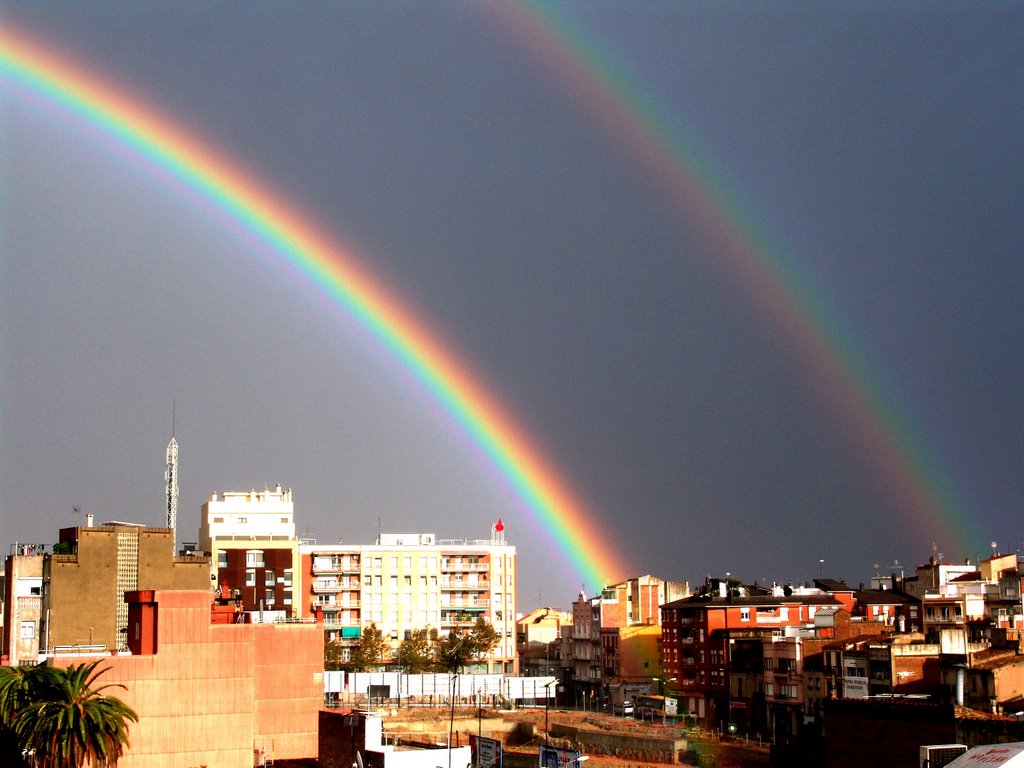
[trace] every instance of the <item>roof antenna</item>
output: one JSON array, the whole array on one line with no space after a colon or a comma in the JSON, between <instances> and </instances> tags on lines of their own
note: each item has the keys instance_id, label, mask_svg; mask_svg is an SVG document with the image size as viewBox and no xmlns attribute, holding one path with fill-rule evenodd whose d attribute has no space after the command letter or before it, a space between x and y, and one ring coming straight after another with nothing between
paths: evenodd
<instances>
[{"instance_id":1,"label":"roof antenna","mask_svg":"<svg viewBox=\"0 0 1024 768\"><path fill-rule=\"evenodd\" d=\"M165 484L166 518L166 527L171 529L172 539L172 555L175 550L176 524L178 501L178 447L174 435L176 423L176 401L172 399L172 436L167 446L166 455Z\"/></svg>"}]
</instances>

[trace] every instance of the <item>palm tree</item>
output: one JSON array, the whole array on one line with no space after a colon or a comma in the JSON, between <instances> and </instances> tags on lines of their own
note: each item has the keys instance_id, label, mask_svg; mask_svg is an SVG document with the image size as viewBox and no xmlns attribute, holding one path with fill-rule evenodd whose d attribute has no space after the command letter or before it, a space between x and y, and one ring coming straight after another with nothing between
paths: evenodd
<instances>
[{"instance_id":1,"label":"palm tree","mask_svg":"<svg viewBox=\"0 0 1024 768\"><path fill-rule=\"evenodd\" d=\"M31 698L31 667L17 666L19 667L0 667L0 765L24 765L22 758L23 746L14 729L14 719L19 710L27 704Z\"/></svg>"},{"instance_id":2,"label":"palm tree","mask_svg":"<svg viewBox=\"0 0 1024 768\"><path fill-rule=\"evenodd\" d=\"M120 699L102 692L121 685L95 685L97 679L105 670L95 670L100 662L96 662L67 668L35 667L29 673L30 701L16 711L13 720L13 728L24 748L34 750L34 764L40 768L80 768L88 763L94 766L115 766L128 744L128 722L138 722L138 715Z\"/></svg>"}]
</instances>

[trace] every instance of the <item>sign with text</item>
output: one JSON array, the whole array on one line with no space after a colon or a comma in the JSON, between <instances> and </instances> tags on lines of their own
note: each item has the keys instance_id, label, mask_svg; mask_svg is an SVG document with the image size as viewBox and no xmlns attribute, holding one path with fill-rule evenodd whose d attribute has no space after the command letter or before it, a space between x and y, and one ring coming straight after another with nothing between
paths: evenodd
<instances>
[{"instance_id":1,"label":"sign with text","mask_svg":"<svg viewBox=\"0 0 1024 768\"><path fill-rule=\"evenodd\" d=\"M539 749L539 764L540 768L579 768L581 754L578 750L565 749L542 745Z\"/></svg>"},{"instance_id":2,"label":"sign with text","mask_svg":"<svg viewBox=\"0 0 1024 768\"><path fill-rule=\"evenodd\" d=\"M480 768L501 768L502 764L502 743L496 739L474 735L470 735L470 744L474 758L474 764Z\"/></svg>"}]
</instances>

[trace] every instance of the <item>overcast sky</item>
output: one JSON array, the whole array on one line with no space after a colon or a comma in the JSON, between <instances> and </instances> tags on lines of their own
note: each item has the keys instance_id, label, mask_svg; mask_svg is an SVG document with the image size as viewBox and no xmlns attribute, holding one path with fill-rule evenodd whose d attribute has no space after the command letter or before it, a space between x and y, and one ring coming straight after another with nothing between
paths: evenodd
<instances>
[{"instance_id":1,"label":"overcast sky","mask_svg":"<svg viewBox=\"0 0 1024 768\"><path fill-rule=\"evenodd\" d=\"M354 251L463 358L586 502L594 526L637 574L695 582L727 571L746 580L808 581L819 573L857 583L940 552L951 561L1024 547L1024 3L579 2L507 13L483 3L126 3L86 2L3 2L1 17L154 105L235 160ZM569 606L582 580L527 507L415 380L254 239L104 136L16 91L0 76L0 188L2 195L0 286L0 541L55 541L57 528L81 522L73 508L105 518L163 523L163 465L175 401L180 463L179 541L196 537L200 506L212 491L283 485L293 489L299 533L327 541L371 543L379 530L483 538L500 515L520 558L520 607ZM659 176L594 99L528 24L553 32L552 7L575 45L578 71L617 79L622 104L644 105L662 120L650 135L686 149L699 199L714 185L729 201L710 208L730 229L757 228L820 303L806 327L831 319L823 348L856 365L876 387L873 407L856 419L825 390L809 353L730 266L738 258L707 224L708 213L669 194L678 169ZM903 465L876 454L857 426L874 419L905 439ZM931 510L911 512L899 490L901 471L907 484L943 488ZM625 128L646 130L639 107Z\"/></svg>"}]
</instances>

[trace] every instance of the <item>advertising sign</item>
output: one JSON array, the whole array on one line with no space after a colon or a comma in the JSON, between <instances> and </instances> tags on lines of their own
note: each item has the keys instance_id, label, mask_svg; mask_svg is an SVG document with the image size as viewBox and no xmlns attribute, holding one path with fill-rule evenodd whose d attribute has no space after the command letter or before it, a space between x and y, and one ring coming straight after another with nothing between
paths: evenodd
<instances>
[{"instance_id":1,"label":"advertising sign","mask_svg":"<svg viewBox=\"0 0 1024 768\"><path fill-rule=\"evenodd\" d=\"M501 768L502 762L502 743L496 739L481 736L471 735L470 740L475 765L479 768Z\"/></svg>"},{"instance_id":2,"label":"advertising sign","mask_svg":"<svg viewBox=\"0 0 1024 768\"><path fill-rule=\"evenodd\" d=\"M539 749L539 762L540 768L579 768L580 758L580 752L576 750L565 749L542 745Z\"/></svg>"}]
</instances>

